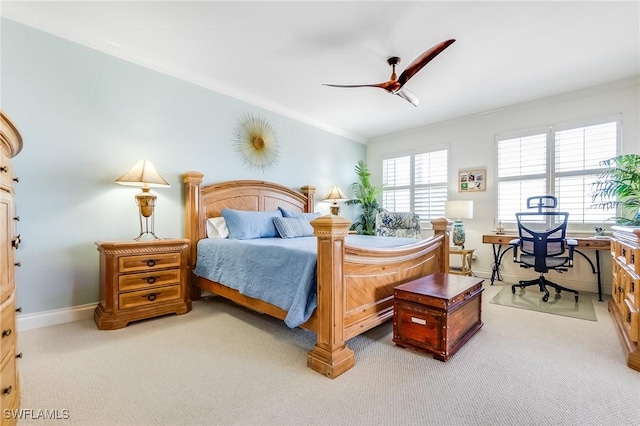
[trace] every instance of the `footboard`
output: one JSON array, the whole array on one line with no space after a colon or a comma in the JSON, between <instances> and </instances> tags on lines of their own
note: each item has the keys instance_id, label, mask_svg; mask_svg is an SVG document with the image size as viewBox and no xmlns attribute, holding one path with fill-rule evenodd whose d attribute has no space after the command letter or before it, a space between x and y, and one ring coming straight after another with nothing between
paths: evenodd
<instances>
[{"instance_id":1,"label":"footboard","mask_svg":"<svg viewBox=\"0 0 640 426\"><path fill-rule=\"evenodd\" d=\"M407 281L436 272L448 272L450 224L443 218L432 221L434 236L410 246L394 249L375 250L346 246L345 241L350 223L347 219L332 215L319 218L311 222L318 238L318 307L315 314L315 326L318 342L308 355L308 366L324 375L334 378L351 368L355 362L353 351L347 347L346 340L386 321L393 315L393 288Z\"/></svg>"}]
</instances>

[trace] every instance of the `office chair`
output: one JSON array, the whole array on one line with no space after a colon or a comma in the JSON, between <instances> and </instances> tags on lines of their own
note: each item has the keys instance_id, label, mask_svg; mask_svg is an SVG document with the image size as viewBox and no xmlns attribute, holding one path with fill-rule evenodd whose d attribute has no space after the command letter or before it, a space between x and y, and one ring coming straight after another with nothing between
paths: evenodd
<instances>
[{"instance_id":1,"label":"office chair","mask_svg":"<svg viewBox=\"0 0 640 426\"><path fill-rule=\"evenodd\" d=\"M559 273L566 272L573 264L574 247L578 245L576 240L566 239L566 231L569 213L543 210L557 208L557 197L545 195L527 198L527 209L538 208L536 212L524 212L516 213L519 234L519 238L510 242L513 247L514 261L524 268L532 268L541 275L535 280L522 280L517 284L512 285L512 294L516 287L524 288L528 286L537 285L544 294L542 301L547 302L549 298L548 286L554 288L559 298L561 291L574 293L576 302L578 301L579 295L578 291L561 286L548 280L544 274L553 269ZM521 252L518 258L518 248ZM568 249L568 254L564 255Z\"/></svg>"}]
</instances>

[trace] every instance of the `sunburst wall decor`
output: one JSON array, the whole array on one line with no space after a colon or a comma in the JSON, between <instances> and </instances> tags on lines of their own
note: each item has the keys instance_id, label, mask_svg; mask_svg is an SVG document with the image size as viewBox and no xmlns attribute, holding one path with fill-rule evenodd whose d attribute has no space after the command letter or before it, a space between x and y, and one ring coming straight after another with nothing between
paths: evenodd
<instances>
[{"instance_id":1,"label":"sunburst wall decor","mask_svg":"<svg viewBox=\"0 0 640 426\"><path fill-rule=\"evenodd\" d=\"M251 114L247 114L240 119L235 129L234 136L234 141L235 149L239 154L245 163L242 164L248 164L263 171L267 170L275 165L279 156L279 146L275 129L262 117L256 116Z\"/></svg>"}]
</instances>

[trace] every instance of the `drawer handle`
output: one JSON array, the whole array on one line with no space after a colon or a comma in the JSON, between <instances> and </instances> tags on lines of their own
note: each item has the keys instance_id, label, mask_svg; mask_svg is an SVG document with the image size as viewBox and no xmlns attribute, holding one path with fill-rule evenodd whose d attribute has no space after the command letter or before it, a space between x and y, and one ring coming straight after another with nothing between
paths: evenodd
<instances>
[{"instance_id":1,"label":"drawer handle","mask_svg":"<svg viewBox=\"0 0 640 426\"><path fill-rule=\"evenodd\" d=\"M17 307L19 308L15 309L16 314L17 313L21 313L22 311L22 307Z\"/></svg>"},{"instance_id":2,"label":"drawer handle","mask_svg":"<svg viewBox=\"0 0 640 426\"><path fill-rule=\"evenodd\" d=\"M2 393L6 395L9 395L12 391L12 386L10 386L8 387L4 389L3 389Z\"/></svg>"},{"instance_id":3,"label":"drawer handle","mask_svg":"<svg viewBox=\"0 0 640 426\"><path fill-rule=\"evenodd\" d=\"M143 260L142 263L145 263L148 267L152 267L156 265L159 261L160 263L160 259L145 259L147 260Z\"/></svg>"},{"instance_id":4,"label":"drawer handle","mask_svg":"<svg viewBox=\"0 0 640 426\"><path fill-rule=\"evenodd\" d=\"M6 166L0 166L0 172L8 172L8 167Z\"/></svg>"},{"instance_id":5,"label":"drawer handle","mask_svg":"<svg viewBox=\"0 0 640 426\"><path fill-rule=\"evenodd\" d=\"M426 325L427 321L424 319L415 317L411 317L411 322L414 323L421 325Z\"/></svg>"},{"instance_id":6,"label":"drawer handle","mask_svg":"<svg viewBox=\"0 0 640 426\"><path fill-rule=\"evenodd\" d=\"M2 338L10 336L12 333L12 329L5 329L7 330L3 330L2 334Z\"/></svg>"},{"instance_id":7,"label":"drawer handle","mask_svg":"<svg viewBox=\"0 0 640 426\"><path fill-rule=\"evenodd\" d=\"M18 222L20 221L20 216L15 216L13 219Z\"/></svg>"},{"instance_id":8,"label":"drawer handle","mask_svg":"<svg viewBox=\"0 0 640 426\"><path fill-rule=\"evenodd\" d=\"M156 276L148 276L150 277L145 277L141 278L142 280L147 282L148 284L152 284L156 282L160 277Z\"/></svg>"},{"instance_id":9,"label":"drawer handle","mask_svg":"<svg viewBox=\"0 0 640 426\"><path fill-rule=\"evenodd\" d=\"M157 296L161 294L162 293L157 292L155 293L150 293L146 295L140 296L148 299L146 300L152 301L156 300Z\"/></svg>"},{"instance_id":10,"label":"drawer handle","mask_svg":"<svg viewBox=\"0 0 640 426\"><path fill-rule=\"evenodd\" d=\"M14 181L17 183L19 182L19 178L18 177L14 177L13 180Z\"/></svg>"},{"instance_id":11,"label":"drawer handle","mask_svg":"<svg viewBox=\"0 0 640 426\"><path fill-rule=\"evenodd\" d=\"M15 237L12 241L12 246L16 249L18 249L19 245L21 241L21 236L19 233L19 235Z\"/></svg>"},{"instance_id":12,"label":"drawer handle","mask_svg":"<svg viewBox=\"0 0 640 426\"><path fill-rule=\"evenodd\" d=\"M18 262L14 263L14 266L19 267L21 267L21 262Z\"/></svg>"},{"instance_id":13,"label":"drawer handle","mask_svg":"<svg viewBox=\"0 0 640 426\"><path fill-rule=\"evenodd\" d=\"M23 355L21 351L20 353L16 354L16 358L21 359L23 358Z\"/></svg>"}]
</instances>

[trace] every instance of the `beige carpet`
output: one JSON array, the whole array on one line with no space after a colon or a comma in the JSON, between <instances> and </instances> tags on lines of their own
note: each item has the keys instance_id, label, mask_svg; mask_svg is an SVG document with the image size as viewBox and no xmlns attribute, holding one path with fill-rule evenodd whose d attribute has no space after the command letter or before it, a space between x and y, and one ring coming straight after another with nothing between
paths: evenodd
<instances>
[{"instance_id":1,"label":"beige carpet","mask_svg":"<svg viewBox=\"0 0 640 426\"><path fill-rule=\"evenodd\" d=\"M534 286L525 288L516 288L514 294L510 285L506 285L491 299L490 303L516 308L524 309L581 319L593 321L597 321L597 319L592 300L595 297L597 301L597 295L592 293L580 292L578 302L575 301L574 294L566 292L556 293L553 289L549 289L551 294L547 302L542 301L542 297L544 293L540 292L538 286Z\"/></svg>"},{"instance_id":2,"label":"beige carpet","mask_svg":"<svg viewBox=\"0 0 640 426\"><path fill-rule=\"evenodd\" d=\"M638 425L640 421L640 373L627 368L621 345L604 302L593 302L598 319L597 323L521 309L511 309L488 303L501 286L486 286L483 295L483 327L447 364L433 359L428 355L399 348L392 343L391 322L349 341L356 354L356 367L332 381L306 368L306 353L315 342L312 333L289 329L281 322L214 299L195 303L192 313L139 322L117 331L98 331L92 319L19 333L19 346L25 357L19 362L22 381L23 409L69 410L69 420L24 420L18 425L415 425Z\"/></svg>"}]
</instances>

